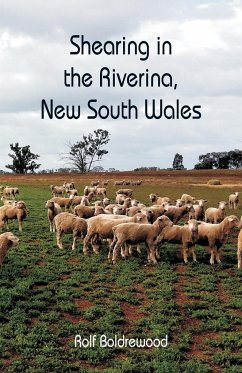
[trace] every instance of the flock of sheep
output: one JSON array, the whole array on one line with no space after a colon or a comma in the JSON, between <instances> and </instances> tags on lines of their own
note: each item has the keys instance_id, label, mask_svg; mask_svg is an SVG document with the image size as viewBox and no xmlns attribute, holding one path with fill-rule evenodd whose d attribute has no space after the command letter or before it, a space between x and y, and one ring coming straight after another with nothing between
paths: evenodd
<instances>
[{"instance_id":1,"label":"flock of sheep","mask_svg":"<svg viewBox=\"0 0 242 373\"><path fill-rule=\"evenodd\" d=\"M59 186L50 185L52 196L46 203L47 213L51 233L55 231L58 248L63 249L62 236L65 232L73 234L72 250L75 249L77 239L83 239L83 253L87 252L91 245L94 252L98 253L104 240L109 245L108 258L115 264L119 253L124 257L131 255L134 249L140 252L140 244L144 243L147 250L147 258L149 262L156 263L160 256L160 251L164 243L181 244L184 262L188 263L188 257L190 250L194 261L196 261L195 244L208 247L211 253L210 264L220 263L220 248L226 242L233 227L242 228L241 221L236 215L225 216L225 207L229 204L229 209L237 209L239 204L239 191L229 195L229 201L220 201L217 208L213 207L205 208L206 199L197 199L185 193L172 204L169 197L160 197L155 194L148 195L152 205L148 207L134 198L132 189L124 188L117 190L114 204L107 196L106 183L99 187L99 182L92 182L90 186L85 186L83 196L79 196L74 184L70 182ZM19 192L18 188L0 187L3 205L0 209L0 229L7 227L8 219L18 219L19 231L22 231L22 223L27 215L27 209L24 201L15 201L16 196ZM18 244L19 239L9 231L0 235L0 266L10 246ZM242 250L242 229L241 229L238 238L238 268L241 268ZM139 180L126 184L122 181L113 183L116 186L139 185L143 182ZM180 220L188 215L188 221L183 225L176 225Z\"/></svg>"}]
</instances>

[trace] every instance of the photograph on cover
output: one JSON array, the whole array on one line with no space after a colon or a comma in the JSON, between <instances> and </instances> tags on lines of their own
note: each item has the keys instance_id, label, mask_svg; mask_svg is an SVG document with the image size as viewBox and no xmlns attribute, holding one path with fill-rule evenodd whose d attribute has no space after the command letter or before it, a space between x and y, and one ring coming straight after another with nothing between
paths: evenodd
<instances>
[{"instance_id":1,"label":"photograph on cover","mask_svg":"<svg viewBox=\"0 0 242 373\"><path fill-rule=\"evenodd\" d=\"M242 307L242 196L242 136L241 129L242 107L242 0L152 1L70 0L35 1L25 0L0 1L0 224L0 371L5 373L68 373L72 372L143 373L241 373Z\"/></svg>"}]
</instances>

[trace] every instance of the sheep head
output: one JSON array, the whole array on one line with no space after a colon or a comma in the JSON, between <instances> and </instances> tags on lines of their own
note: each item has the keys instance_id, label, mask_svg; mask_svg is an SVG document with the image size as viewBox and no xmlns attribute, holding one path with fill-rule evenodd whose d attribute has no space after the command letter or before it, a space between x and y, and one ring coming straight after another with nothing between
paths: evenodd
<instances>
[{"instance_id":1,"label":"sheep head","mask_svg":"<svg viewBox=\"0 0 242 373\"><path fill-rule=\"evenodd\" d=\"M224 201L221 201L217 204L219 205L219 209L224 210L225 210L226 206L228 203Z\"/></svg>"}]
</instances>

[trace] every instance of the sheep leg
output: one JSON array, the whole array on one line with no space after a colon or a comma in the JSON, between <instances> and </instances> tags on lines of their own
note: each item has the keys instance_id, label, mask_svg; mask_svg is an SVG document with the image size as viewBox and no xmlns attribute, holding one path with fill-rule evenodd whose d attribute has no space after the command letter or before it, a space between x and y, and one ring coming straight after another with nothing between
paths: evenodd
<instances>
[{"instance_id":1,"label":"sheep leg","mask_svg":"<svg viewBox=\"0 0 242 373\"><path fill-rule=\"evenodd\" d=\"M97 254L99 254L99 250L100 246L98 244L98 235L94 235L94 236L91 241L92 248L94 253Z\"/></svg>"},{"instance_id":2,"label":"sheep leg","mask_svg":"<svg viewBox=\"0 0 242 373\"><path fill-rule=\"evenodd\" d=\"M238 262L238 269L241 269L242 265L242 248L238 248L237 254Z\"/></svg>"},{"instance_id":3,"label":"sheep leg","mask_svg":"<svg viewBox=\"0 0 242 373\"><path fill-rule=\"evenodd\" d=\"M216 254L216 259L217 263L221 263L220 256L220 254L219 249Z\"/></svg>"},{"instance_id":4,"label":"sheep leg","mask_svg":"<svg viewBox=\"0 0 242 373\"><path fill-rule=\"evenodd\" d=\"M84 240L83 245L83 253L86 254L88 250L88 245L90 242L93 235L91 234L87 234Z\"/></svg>"},{"instance_id":5,"label":"sheep leg","mask_svg":"<svg viewBox=\"0 0 242 373\"><path fill-rule=\"evenodd\" d=\"M77 236L77 232L74 231L73 233L73 237L72 250L75 250L76 246L76 242L78 237Z\"/></svg>"},{"instance_id":6,"label":"sheep leg","mask_svg":"<svg viewBox=\"0 0 242 373\"><path fill-rule=\"evenodd\" d=\"M19 220L19 231L22 232L22 222L23 221Z\"/></svg>"},{"instance_id":7,"label":"sheep leg","mask_svg":"<svg viewBox=\"0 0 242 373\"><path fill-rule=\"evenodd\" d=\"M9 230L8 221L8 219L6 219L5 221L4 219L5 225L7 230Z\"/></svg>"},{"instance_id":8,"label":"sheep leg","mask_svg":"<svg viewBox=\"0 0 242 373\"><path fill-rule=\"evenodd\" d=\"M121 257L125 258L126 254L125 256L126 247L125 244L121 246Z\"/></svg>"},{"instance_id":9,"label":"sheep leg","mask_svg":"<svg viewBox=\"0 0 242 373\"><path fill-rule=\"evenodd\" d=\"M186 264L188 263L188 257L189 249L185 246L184 245L182 249L183 251L183 259Z\"/></svg>"},{"instance_id":10,"label":"sheep leg","mask_svg":"<svg viewBox=\"0 0 242 373\"><path fill-rule=\"evenodd\" d=\"M63 232L61 231L57 231L56 234L57 246L61 249L63 249L63 244L61 239Z\"/></svg>"},{"instance_id":11,"label":"sheep leg","mask_svg":"<svg viewBox=\"0 0 242 373\"><path fill-rule=\"evenodd\" d=\"M124 258L129 256L129 250L131 247L131 245L129 245L126 243L125 242L123 246L122 244L121 251L121 256L124 257ZM131 251L132 253L132 248Z\"/></svg>"},{"instance_id":12,"label":"sheep leg","mask_svg":"<svg viewBox=\"0 0 242 373\"><path fill-rule=\"evenodd\" d=\"M113 251L112 261L114 265L117 261L118 251L121 247L123 243L122 241L118 240L115 245Z\"/></svg>"},{"instance_id":13,"label":"sheep leg","mask_svg":"<svg viewBox=\"0 0 242 373\"><path fill-rule=\"evenodd\" d=\"M217 258L217 249L215 248L210 248L211 252L210 263L212 265L214 265L214 260L216 256Z\"/></svg>"},{"instance_id":14,"label":"sheep leg","mask_svg":"<svg viewBox=\"0 0 242 373\"><path fill-rule=\"evenodd\" d=\"M133 249L132 245L129 245L128 251L130 256L131 255L133 254Z\"/></svg>"},{"instance_id":15,"label":"sheep leg","mask_svg":"<svg viewBox=\"0 0 242 373\"><path fill-rule=\"evenodd\" d=\"M157 264L156 255L155 249L154 245L149 243L148 245L149 255L149 261L155 263L153 264Z\"/></svg>"},{"instance_id":16,"label":"sheep leg","mask_svg":"<svg viewBox=\"0 0 242 373\"><path fill-rule=\"evenodd\" d=\"M141 254L141 245L139 244L137 244L136 249L139 254Z\"/></svg>"},{"instance_id":17,"label":"sheep leg","mask_svg":"<svg viewBox=\"0 0 242 373\"><path fill-rule=\"evenodd\" d=\"M197 261L195 250L195 246L192 246L191 249L193 260L194 262L198 262Z\"/></svg>"},{"instance_id":18,"label":"sheep leg","mask_svg":"<svg viewBox=\"0 0 242 373\"><path fill-rule=\"evenodd\" d=\"M117 236L116 238L114 235L113 240L109 246L108 259L110 260L113 253L114 246L116 245L117 241Z\"/></svg>"}]
</instances>

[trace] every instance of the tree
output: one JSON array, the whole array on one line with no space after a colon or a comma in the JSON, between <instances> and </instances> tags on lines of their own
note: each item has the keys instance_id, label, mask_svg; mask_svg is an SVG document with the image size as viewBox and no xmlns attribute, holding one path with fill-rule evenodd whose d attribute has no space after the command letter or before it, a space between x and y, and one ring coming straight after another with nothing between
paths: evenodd
<instances>
[{"instance_id":1,"label":"tree","mask_svg":"<svg viewBox=\"0 0 242 373\"><path fill-rule=\"evenodd\" d=\"M193 167L196 169L222 169L237 168L241 168L242 166L242 151L237 149L227 152L226 151L222 152L217 152L207 153L199 156L199 163L198 163Z\"/></svg>"},{"instance_id":2,"label":"tree","mask_svg":"<svg viewBox=\"0 0 242 373\"><path fill-rule=\"evenodd\" d=\"M94 172L105 172L105 169L101 166L94 166L91 171Z\"/></svg>"},{"instance_id":3,"label":"tree","mask_svg":"<svg viewBox=\"0 0 242 373\"><path fill-rule=\"evenodd\" d=\"M229 168L242 168L242 151L238 149L236 149L232 151L229 151L228 156L229 154Z\"/></svg>"},{"instance_id":4,"label":"tree","mask_svg":"<svg viewBox=\"0 0 242 373\"><path fill-rule=\"evenodd\" d=\"M208 154L200 155L199 156L199 163L198 163L193 167L196 169L213 169L213 160L211 156L211 153L206 153Z\"/></svg>"},{"instance_id":5,"label":"tree","mask_svg":"<svg viewBox=\"0 0 242 373\"><path fill-rule=\"evenodd\" d=\"M83 134L83 139L73 144L68 144L70 151L63 158L68 160L74 167L82 173L89 172L91 169L94 162L101 161L103 156L109 152L102 147L110 141L109 134L108 130L98 129L94 130L94 134L90 133L87 136Z\"/></svg>"},{"instance_id":6,"label":"tree","mask_svg":"<svg viewBox=\"0 0 242 373\"><path fill-rule=\"evenodd\" d=\"M173 169L179 170L184 169L183 162L183 156L181 154L177 153L176 153L174 157L173 163L172 168L173 166Z\"/></svg>"},{"instance_id":7,"label":"tree","mask_svg":"<svg viewBox=\"0 0 242 373\"><path fill-rule=\"evenodd\" d=\"M6 168L10 169L15 173L21 174L25 174L29 171L34 174L35 170L39 168L41 164L37 164L34 160L37 160L40 156L37 154L35 154L30 151L30 146L28 145L22 147L18 145L20 144L16 142L14 146L14 144L10 144L10 149L12 150L13 154L9 153L8 155L12 158L12 164L9 164L5 166Z\"/></svg>"}]
</instances>

